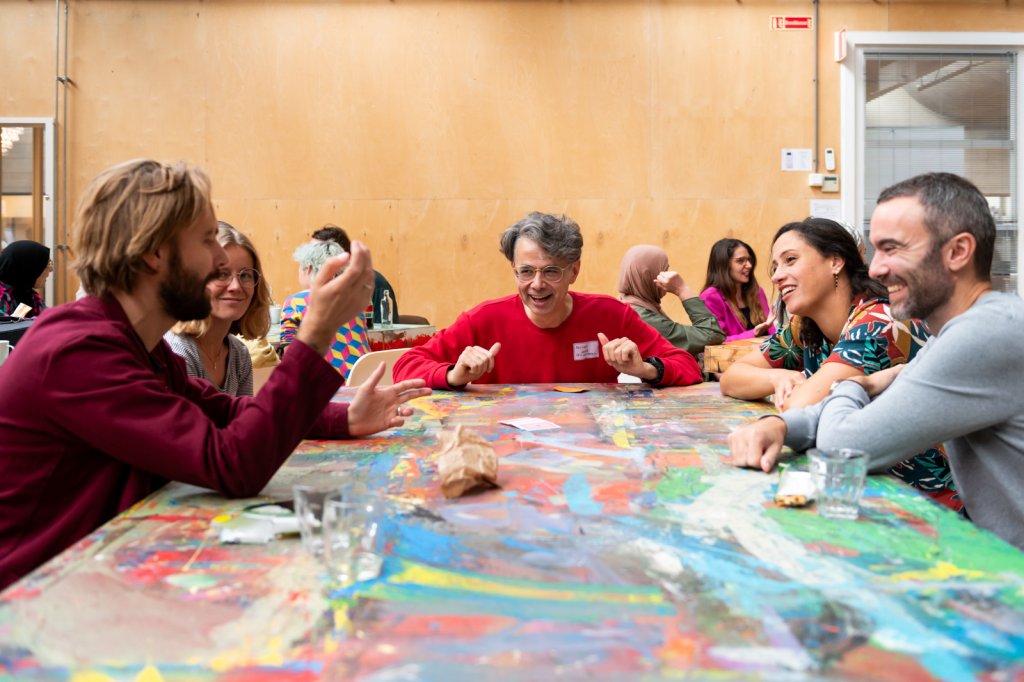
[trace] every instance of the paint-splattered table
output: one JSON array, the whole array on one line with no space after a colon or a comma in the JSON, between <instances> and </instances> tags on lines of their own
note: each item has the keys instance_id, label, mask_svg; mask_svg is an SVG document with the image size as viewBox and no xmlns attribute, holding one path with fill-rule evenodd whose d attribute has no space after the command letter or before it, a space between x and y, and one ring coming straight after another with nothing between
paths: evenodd
<instances>
[{"instance_id":1,"label":"paint-splattered table","mask_svg":"<svg viewBox=\"0 0 1024 682\"><path fill-rule=\"evenodd\" d=\"M219 545L212 520L247 505L187 486L174 484L125 513L0 596L0 678L154 682L165 680L546 680L551 679L1006 680L1024 677L1024 554L888 478L872 477L859 521L824 521L810 509L780 509L771 502L776 477L723 464L725 434L768 407L721 398L715 385L665 390L626 386L593 386L584 394L557 393L545 387L488 387L421 398L417 418L399 432L365 442L305 442L265 491L267 499L288 498L292 484L360 476L386 490L399 507L385 523L390 540L381 577L353 585L335 585L293 539L260 546ZM457 423L479 430L501 454L501 489L451 502L438 493L434 453L436 433ZM527 433L497 424L501 418L543 416L562 429Z\"/></svg>"}]
</instances>

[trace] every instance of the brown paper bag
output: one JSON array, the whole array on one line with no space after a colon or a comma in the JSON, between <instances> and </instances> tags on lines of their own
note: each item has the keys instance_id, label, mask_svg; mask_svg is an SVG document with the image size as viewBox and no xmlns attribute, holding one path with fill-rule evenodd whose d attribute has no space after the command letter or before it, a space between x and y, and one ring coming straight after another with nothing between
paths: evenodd
<instances>
[{"instance_id":1,"label":"brown paper bag","mask_svg":"<svg viewBox=\"0 0 1024 682\"><path fill-rule=\"evenodd\" d=\"M443 494L449 499L462 496L469 491L479 488L491 488L498 487L497 477L498 459L496 453L489 443L476 433L459 425L452 431L446 431L439 434L440 449L438 456L438 470Z\"/></svg>"}]
</instances>

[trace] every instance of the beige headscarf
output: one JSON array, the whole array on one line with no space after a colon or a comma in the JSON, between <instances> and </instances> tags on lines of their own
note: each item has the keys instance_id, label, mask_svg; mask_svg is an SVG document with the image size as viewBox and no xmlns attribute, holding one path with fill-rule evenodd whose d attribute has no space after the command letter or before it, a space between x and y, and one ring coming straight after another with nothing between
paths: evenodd
<instances>
[{"instance_id":1,"label":"beige headscarf","mask_svg":"<svg viewBox=\"0 0 1024 682\"><path fill-rule=\"evenodd\" d=\"M669 264L667 253L662 249L652 245L637 245L627 250L621 263L618 289L621 300L631 305L638 305L660 314L665 314L660 305L660 301L665 294L655 283L656 276L667 269Z\"/></svg>"}]
</instances>

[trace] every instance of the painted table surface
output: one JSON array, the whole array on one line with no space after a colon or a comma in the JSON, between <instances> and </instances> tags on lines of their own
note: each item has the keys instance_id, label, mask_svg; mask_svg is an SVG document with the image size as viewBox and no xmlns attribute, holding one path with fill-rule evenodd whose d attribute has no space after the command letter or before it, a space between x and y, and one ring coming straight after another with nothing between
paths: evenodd
<instances>
[{"instance_id":1,"label":"painted table surface","mask_svg":"<svg viewBox=\"0 0 1024 682\"><path fill-rule=\"evenodd\" d=\"M554 392L548 387L484 387L419 399L417 415L406 427L378 439L347 442L305 441L264 492L269 499L288 498L295 482L323 484L359 476L387 491L396 508L385 522L390 544L378 579L349 585L334 583L294 538L247 546L219 544L212 520L252 502L229 499L176 483L137 505L0 595L0 678L156 682L163 680L539 680L545 679L1024 680L1024 554L888 478L872 476L858 521L828 521L808 509L781 509L771 502L777 476L733 468L724 461L726 432L769 408L722 398L714 385L656 391L637 385L608 385L577 394ZM436 475L435 434L458 423L484 434L501 456L500 489L449 502L440 494ZM525 432L498 424L499 419L538 416L559 424L560 430Z\"/></svg>"}]
</instances>

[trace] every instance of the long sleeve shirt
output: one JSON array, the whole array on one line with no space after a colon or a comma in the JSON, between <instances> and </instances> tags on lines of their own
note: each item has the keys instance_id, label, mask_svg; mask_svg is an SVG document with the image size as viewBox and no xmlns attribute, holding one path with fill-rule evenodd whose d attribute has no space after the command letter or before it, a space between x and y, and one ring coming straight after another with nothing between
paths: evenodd
<instances>
[{"instance_id":1,"label":"long sleeve shirt","mask_svg":"<svg viewBox=\"0 0 1024 682\"><path fill-rule=\"evenodd\" d=\"M686 325L676 322L667 316L638 305L631 305L643 321L654 328L674 346L695 355L703 352L706 346L720 343L724 340L725 335L714 315L712 315L704 302L697 296L682 301L683 306L692 324Z\"/></svg>"},{"instance_id":2,"label":"long sleeve shirt","mask_svg":"<svg viewBox=\"0 0 1024 682\"><path fill-rule=\"evenodd\" d=\"M45 311L17 346L17 351L0 368L0 585L1 589L172 479L239 497L257 495L304 437L348 437L347 405L330 403L342 379L312 348L297 342L256 398L231 398L203 380L188 377L183 361L162 341L149 353L116 300L90 297Z\"/></svg>"},{"instance_id":3,"label":"long sleeve shirt","mask_svg":"<svg viewBox=\"0 0 1024 682\"><path fill-rule=\"evenodd\" d=\"M867 451L872 470L882 470L936 442L944 441L957 489L971 519L1024 550L1024 389L1024 302L1017 295L991 292L980 297L970 309L946 323L884 392L871 401L862 387L853 382L841 382L827 399L817 405L786 411L781 416L787 425L786 445L801 451L813 445L826 450L844 447Z\"/></svg>"},{"instance_id":4,"label":"long sleeve shirt","mask_svg":"<svg viewBox=\"0 0 1024 682\"><path fill-rule=\"evenodd\" d=\"M740 319L721 292L716 287L710 287L701 292L700 297L705 303L710 311L718 320L720 326L726 335L725 342L755 337L754 328L747 329L746 325ZM758 300L766 316L770 314L767 298L763 289L758 288ZM772 335L775 331L775 327L771 326L765 333Z\"/></svg>"},{"instance_id":5,"label":"long sleeve shirt","mask_svg":"<svg viewBox=\"0 0 1024 682\"><path fill-rule=\"evenodd\" d=\"M446 374L467 346L491 347L497 341L503 345L496 357L493 370L482 375L473 383L607 383L617 381L619 372L604 360L597 334L602 331L609 339L625 337L635 342L643 358L656 357L665 365L660 385L687 385L701 382L702 374L693 356L667 342L658 332L643 322L630 306L608 296L572 292L573 307L569 317L556 328L540 328L529 319L519 296L514 295L485 302L459 316L453 324L440 332L424 345L411 349L396 361L393 371L395 381L423 377L432 388L448 389Z\"/></svg>"}]
</instances>

